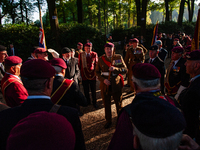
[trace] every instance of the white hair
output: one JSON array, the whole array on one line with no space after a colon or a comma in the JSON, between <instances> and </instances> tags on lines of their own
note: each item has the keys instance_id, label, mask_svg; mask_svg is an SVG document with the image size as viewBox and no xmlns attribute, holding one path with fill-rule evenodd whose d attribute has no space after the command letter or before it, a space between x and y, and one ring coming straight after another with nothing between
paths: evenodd
<instances>
[{"instance_id":1,"label":"white hair","mask_svg":"<svg viewBox=\"0 0 200 150\"><path fill-rule=\"evenodd\" d=\"M139 87L143 89L148 88L148 89L151 88L155 88L160 87L160 78L158 78L151 80L146 80L135 78L133 75L132 77L132 81L136 83Z\"/></svg>"},{"instance_id":2,"label":"white hair","mask_svg":"<svg viewBox=\"0 0 200 150\"><path fill-rule=\"evenodd\" d=\"M58 66L53 66L57 74L61 73L62 72L62 68Z\"/></svg>"},{"instance_id":3,"label":"white hair","mask_svg":"<svg viewBox=\"0 0 200 150\"><path fill-rule=\"evenodd\" d=\"M147 150L176 150L178 147L180 143L182 137L183 131L178 132L171 136L164 138L155 138L149 137L140 132L136 127L134 127L133 132L138 136L142 149Z\"/></svg>"}]
</instances>

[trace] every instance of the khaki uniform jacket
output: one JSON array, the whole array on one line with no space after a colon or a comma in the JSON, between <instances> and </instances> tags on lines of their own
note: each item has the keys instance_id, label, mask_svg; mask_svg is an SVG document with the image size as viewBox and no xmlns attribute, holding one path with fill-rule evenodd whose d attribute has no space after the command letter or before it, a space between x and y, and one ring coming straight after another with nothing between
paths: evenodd
<instances>
[{"instance_id":1,"label":"khaki uniform jacket","mask_svg":"<svg viewBox=\"0 0 200 150\"><path fill-rule=\"evenodd\" d=\"M125 62L128 67L128 69L131 69L132 66L138 63L143 63L145 59L145 54L143 50L143 48L142 48L138 46L138 48L137 46L134 50L133 47L130 47L127 51L125 59Z\"/></svg>"},{"instance_id":2,"label":"khaki uniform jacket","mask_svg":"<svg viewBox=\"0 0 200 150\"><path fill-rule=\"evenodd\" d=\"M127 72L127 68L121 55L117 54L115 54L114 57L114 59L112 63L113 66L116 67L116 70L113 71L111 75L111 85L112 93L120 91L122 89L121 80L121 76L120 78L119 74L126 74ZM99 56L99 60L97 64L95 72L98 77L98 78L100 82L100 88L101 90L106 91L107 86L104 83L104 79L108 79L109 69L109 65L108 67L104 61L103 61L102 57L103 55L107 61L112 62L103 54L100 58ZM107 74L107 75L104 74L108 73Z\"/></svg>"}]
</instances>

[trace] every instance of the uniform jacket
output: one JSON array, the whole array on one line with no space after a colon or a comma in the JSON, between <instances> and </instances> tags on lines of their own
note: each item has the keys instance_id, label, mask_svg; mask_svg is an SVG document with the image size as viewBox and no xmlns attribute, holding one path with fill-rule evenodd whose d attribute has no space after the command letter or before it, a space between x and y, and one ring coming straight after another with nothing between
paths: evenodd
<instances>
[{"instance_id":1,"label":"uniform jacket","mask_svg":"<svg viewBox=\"0 0 200 150\"><path fill-rule=\"evenodd\" d=\"M131 69L132 66L137 63L143 63L145 59L145 55L143 50L142 48L138 46L138 47L135 48L137 49L134 49L131 47L127 50L125 58L125 63L128 67L128 69Z\"/></svg>"},{"instance_id":2,"label":"uniform jacket","mask_svg":"<svg viewBox=\"0 0 200 150\"><path fill-rule=\"evenodd\" d=\"M162 48L159 50L158 57L164 62L166 58L168 53L167 50L166 50L163 48Z\"/></svg>"},{"instance_id":3,"label":"uniform jacket","mask_svg":"<svg viewBox=\"0 0 200 150\"><path fill-rule=\"evenodd\" d=\"M200 103L200 76L190 83L189 87L182 91L178 99L180 102L181 107L185 118L186 120L187 126L184 132L193 138L196 138L200 143L200 136L199 121Z\"/></svg>"},{"instance_id":4,"label":"uniform jacket","mask_svg":"<svg viewBox=\"0 0 200 150\"><path fill-rule=\"evenodd\" d=\"M115 54L114 59L112 63L113 66L116 67L116 70L113 71L111 77L111 86L112 92L117 92L121 90L122 89L121 80L121 76L120 78L119 74L123 74L127 73L127 69L126 65L123 60L122 56L118 54ZM97 75L100 82L100 89L104 91L105 91L107 86L104 83L104 79L108 79L108 74L107 76L102 74L102 72L106 72L109 73L109 66L106 65L102 58L103 57L105 57L105 61L106 60L110 62L112 62L104 55L100 57L99 56L99 60L97 64L95 72L96 72L96 76Z\"/></svg>"},{"instance_id":5,"label":"uniform jacket","mask_svg":"<svg viewBox=\"0 0 200 150\"><path fill-rule=\"evenodd\" d=\"M5 150L6 148L6 141L12 128L22 119L35 112L44 111L45 111L49 112L53 105L53 103L48 99L43 98L39 99L28 99L20 106L8 109L5 110L0 112L0 148L1 150ZM74 130L76 138L75 147L76 150L84 150L86 149L85 146L83 134L81 125L77 110L74 109L66 106L61 106L57 113L64 116L71 124Z\"/></svg>"},{"instance_id":6,"label":"uniform jacket","mask_svg":"<svg viewBox=\"0 0 200 150\"><path fill-rule=\"evenodd\" d=\"M74 57L77 57L78 59L78 55L82 52L84 51L81 49L77 49L76 48Z\"/></svg>"},{"instance_id":7,"label":"uniform jacket","mask_svg":"<svg viewBox=\"0 0 200 150\"><path fill-rule=\"evenodd\" d=\"M14 76L6 73L1 82L1 89L5 91L1 91L4 92L4 97L7 105L11 107L19 106L20 105L26 100L28 96L28 92L27 91L21 82L21 80L20 80ZM11 78L15 78L15 79L20 82L14 82L9 85L4 89L2 88L4 83L9 79Z\"/></svg>"},{"instance_id":8,"label":"uniform jacket","mask_svg":"<svg viewBox=\"0 0 200 150\"><path fill-rule=\"evenodd\" d=\"M72 79L72 77L77 84L78 82L78 78L80 74L80 71L78 65L78 59L76 58L70 58L68 64L66 61L67 68L66 69L65 78L70 79Z\"/></svg>"},{"instance_id":9,"label":"uniform jacket","mask_svg":"<svg viewBox=\"0 0 200 150\"><path fill-rule=\"evenodd\" d=\"M80 105L81 106L87 106L87 101L85 97L80 90L78 84L75 82L73 82L71 86L59 102L58 104L60 105L67 106L71 107L76 108L76 104ZM57 76L54 78L53 87L52 93L54 93L61 84L63 82L64 78L65 77L59 76ZM68 80L67 78L66 80Z\"/></svg>"},{"instance_id":10,"label":"uniform jacket","mask_svg":"<svg viewBox=\"0 0 200 150\"><path fill-rule=\"evenodd\" d=\"M80 70L81 70L81 74L82 80L96 80L95 72L95 68L98 61L98 56L96 52L91 51L90 54L90 56L86 57L86 68L83 68L83 63L84 63L82 59L82 55L85 55L85 52L83 52L79 54L79 61L78 65Z\"/></svg>"},{"instance_id":11,"label":"uniform jacket","mask_svg":"<svg viewBox=\"0 0 200 150\"><path fill-rule=\"evenodd\" d=\"M181 57L180 59L175 66L171 69L171 65L169 65L169 68L168 66L166 77L165 82L169 84L169 86L173 88L174 86L178 91L178 89L180 86L181 85L185 87L187 87L189 85L189 81L190 77L189 74L186 73L186 68L184 64L185 62L185 60ZM174 94L176 94L175 92Z\"/></svg>"}]
</instances>

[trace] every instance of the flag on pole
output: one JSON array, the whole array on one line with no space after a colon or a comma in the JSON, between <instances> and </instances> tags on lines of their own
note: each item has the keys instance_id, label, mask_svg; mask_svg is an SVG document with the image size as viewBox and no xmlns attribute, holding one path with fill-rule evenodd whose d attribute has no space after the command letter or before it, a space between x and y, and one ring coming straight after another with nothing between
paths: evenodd
<instances>
[{"instance_id":1,"label":"flag on pole","mask_svg":"<svg viewBox=\"0 0 200 150\"><path fill-rule=\"evenodd\" d=\"M191 43L191 51L198 49L199 49L199 38L200 24L200 10L199 8L198 13L196 24L194 35Z\"/></svg>"},{"instance_id":2,"label":"flag on pole","mask_svg":"<svg viewBox=\"0 0 200 150\"><path fill-rule=\"evenodd\" d=\"M46 49L45 35L44 32L42 19L41 14L40 5L39 8L39 13L40 17L39 15L40 19L40 23L39 34L39 47L45 48Z\"/></svg>"},{"instance_id":3,"label":"flag on pole","mask_svg":"<svg viewBox=\"0 0 200 150\"><path fill-rule=\"evenodd\" d=\"M155 27L154 28L152 41L151 45L155 45L154 44L157 40L158 26L158 22L157 20Z\"/></svg>"}]
</instances>

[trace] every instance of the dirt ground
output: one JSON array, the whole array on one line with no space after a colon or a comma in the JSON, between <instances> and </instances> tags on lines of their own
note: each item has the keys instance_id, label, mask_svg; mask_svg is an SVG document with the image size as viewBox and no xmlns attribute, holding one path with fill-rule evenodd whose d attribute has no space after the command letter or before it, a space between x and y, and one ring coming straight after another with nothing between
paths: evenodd
<instances>
[{"instance_id":1,"label":"dirt ground","mask_svg":"<svg viewBox=\"0 0 200 150\"><path fill-rule=\"evenodd\" d=\"M97 81L97 88L96 86L97 92L96 90L97 96L97 101L98 109L96 109L91 105L87 107L82 107L81 110L84 114L84 115L80 117L81 122L82 124L82 128L85 140L86 148L88 150L106 150L112 137L115 130L115 129L117 118L116 108L113 99L111 108L112 112L112 124L111 128L107 129L104 129L104 126L106 122L105 119L105 115L104 108L102 100L100 93L99 86L99 81ZM127 94L127 93L130 89L131 88L124 87L123 90L123 101L122 105L123 107L131 103L134 97L134 94ZM166 61L165 65L167 69L167 67L169 64L170 60L169 57ZM148 58L149 57L147 53L146 58ZM83 89L81 85L81 89L83 93ZM127 82L128 81L125 81L125 85Z\"/></svg>"}]
</instances>

